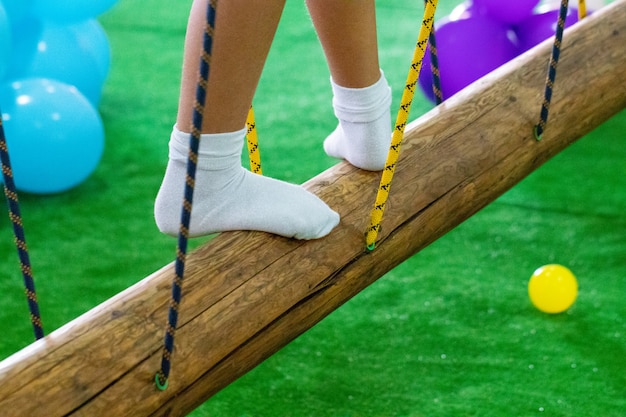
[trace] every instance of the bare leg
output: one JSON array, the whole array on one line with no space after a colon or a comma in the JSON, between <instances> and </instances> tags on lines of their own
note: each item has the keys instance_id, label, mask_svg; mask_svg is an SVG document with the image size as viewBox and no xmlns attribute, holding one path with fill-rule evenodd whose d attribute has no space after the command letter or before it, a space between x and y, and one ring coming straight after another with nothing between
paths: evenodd
<instances>
[{"instance_id":1,"label":"bare leg","mask_svg":"<svg viewBox=\"0 0 626 417\"><path fill-rule=\"evenodd\" d=\"M391 123L389 109L391 101L391 91L379 67L376 26L375 0L307 0L308 7L327 59L331 75L331 83L333 91L333 106L339 123L336 129L324 140L324 148L327 154L333 157L345 159L357 167L368 170L380 170L384 168L391 139Z\"/></svg>"},{"instance_id":2,"label":"bare leg","mask_svg":"<svg viewBox=\"0 0 626 417\"><path fill-rule=\"evenodd\" d=\"M326 235L339 223L339 216L318 198L301 187L251 173L241 166L241 155L244 142L246 117L286 0L221 0L217 8L216 24L203 125L199 146L190 236L197 236L232 230L257 230L300 239L315 239ZM189 144L189 134L191 123L208 0L194 0L186 40L177 126L172 133L169 145L169 160L165 176L155 202L155 218L161 232L175 236L178 231Z\"/></svg>"},{"instance_id":3,"label":"bare leg","mask_svg":"<svg viewBox=\"0 0 626 417\"><path fill-rule=\"evenodd\" d=\"M286 0L221 0L217 6L216 27L213 43L209 81L203 124L203 133L219 133L236 131L244 127L247 114L280 19ZM177 125L182 131L190 131L193 107L198 77L199 57L201 56L208 0L194 0L189 20L186 40Z\"/></svg>"},{"instance_id":4,"label":"bare leg","mask_svg":"<svg viewBox=\"0 0 626 417\"><path fill-rule=\"evenodd\" d=\"M359 88L371 86L380 78L377 41L375 6L374 0L306 0L307 6L325 53L333 80L339 85L350 88Z\"/></svg>"}]
</instances>

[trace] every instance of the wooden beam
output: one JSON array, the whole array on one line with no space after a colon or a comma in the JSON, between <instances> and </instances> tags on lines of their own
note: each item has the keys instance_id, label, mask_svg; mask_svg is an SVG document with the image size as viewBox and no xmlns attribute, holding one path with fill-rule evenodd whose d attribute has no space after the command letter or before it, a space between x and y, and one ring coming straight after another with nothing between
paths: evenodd
<instances>
[{"instance_id":1,"label":"wooden beam","mask_svg":"<svg viewBox=\"0 0 626 417\"><path fill-rule=\"evenodd\" d=\"M154 387L154 376L159 367L173 268L171 264L58 330L0 363L0 409L5 416L113 415L118 416L179 416L188 412L298 336L379 277L481 209L565 147L626 107L626 0L619 0L566 31L548 125L542 141L535 141L532 131L540 110L550 48L548 41L490 74L409 125L375 252L364 252L364 236L379 180L379 173L364 172L342 162L306 183L306 187L319 195L342 215L341 225L323 240L304 242L285 239L262 233L246 232L224 233L190 255L169 388L162 393Z\"/></svg>"}]
</instances>

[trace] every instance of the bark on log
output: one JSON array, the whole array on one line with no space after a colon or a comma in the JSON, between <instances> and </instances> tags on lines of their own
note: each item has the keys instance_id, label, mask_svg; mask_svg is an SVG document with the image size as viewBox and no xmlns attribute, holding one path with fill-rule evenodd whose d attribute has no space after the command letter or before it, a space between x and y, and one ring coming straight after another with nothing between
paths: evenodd
<instances>
[{"instance_id":1,"label":"bark on log","mask_svg":"<svg viewBox=\"0 0 626 417\"><path fill-rule=\"evenodd\" d=\"M0 363L0 409L5 416L167 416L184 415L292 340L391 269L450 230L503 193L562 149L626 107L626 0L617 1L565 31L548 126L541 141L534 140L533 127L539 116L551 45L546 42L491 73L408 126L376 250L368 254L364 249L364 237L380 174L362 171L342 162L305 184L342 214L341 224L328 238L302 243L262 233L240 232L222 234L189 256L169 389L161 393L154 386L154 376L159 367L173 268L171 264L44 338Z\"/></svg>"}]
</instances>

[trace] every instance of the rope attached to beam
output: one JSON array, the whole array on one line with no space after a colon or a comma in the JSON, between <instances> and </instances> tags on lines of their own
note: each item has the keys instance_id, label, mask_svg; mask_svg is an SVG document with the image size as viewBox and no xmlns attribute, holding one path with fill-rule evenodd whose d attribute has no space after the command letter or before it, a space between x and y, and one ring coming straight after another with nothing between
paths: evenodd
<instances>
[{"instance_id":1,"label":"rope attached to beam","mask_svg":"<svg viewBox=\"0 0 626 417\"><path fill-rule=\"evenodd\" d=\"M382 175L374 207L371 213L371 221L366 233L366 245L369 251L374 249L377 236L379 232L390 188L404 135L405 130L421 67L428 39L433 27L437 0L426 0L424 16L416 45L412 62L407 79L396 121L390 148Z\"/></svg>"},{"instance_id":2,"label":"rope attached to beam","mask_svg":"<svg viewBox=\"0 0 626 417\"><path fill-rule=\"evenodd\" d=\"M537 141L541 140L547 124L550 106L556 75L557 68L563 36L565 21L568 11L568 0L562 0L560 7L554 43L552 50L552 54L550 59L543 101L540 116L540 120L533 130Z\"/></svg>"},{"instance_id":3,"label":"rope attached to beam","mask_svg":"<svg viewBox=\"0 0 626 417\"><path fill-rule=\"evenodd\" d=\"M206 100L206 90L208 82L216 11L217 5L217 0L210 0L207 7L205 32L203 39L203 51L200 62L200 75L196 91L196 97L193 112L193 123L190 139L190 147L187 165L187 171L185 188L181 214L181 221L178 239L177 257L175 263L175 275L172 286L172 295L170 303L168 319L164 340L164 345L160 369L155 376L155 382L158 389L163 390L167 389L171 365L171 358L174 348L174 339L177 326L179 308L182 298L182 284L183 284L191 215L200 137L203 120L203 112Z\"/></svg>"},{"instance_id":4,"label":"rope attached to beam","mask_svg":"<svg viewBox=\"0 0 626 417\"><path fill-rule=\"evenodd\" d=\"M431 63L430 67L432 76L432 89L434 96L435 100L435 104L438 105L443 102L443 96L441 86L440 72L438 59L438 55L436 43L436 38L434 24L429 35L429 47ZM425 0L426 4L427 0Z\"/></svg>"},{"instance_id":5,"label":"rope attached to beam","mask_svg":"<svg viewBox=\"0 0 626 417\"><path fill-rule=\"evenodd\" d=\"M25 287L25 293L27 297L30 312L31 320L36 340L44 337L44 333L36 293L28 249L25 238L25 236L16 187L15 187L5 134L0 110L0 156L3 179L4 179L4 192L7 200L9 211L9 216L13 225L15 244L17 249Z\"/></svg>"},{"instance_id":6,"label":"rope attached to beam","mask_svg":"<svg viewBox=\"0 0 626 417\"><path fill-rule=\"evenodd\" d=\"M258 136L256 126L254 111L252 106L251 106L248 113L246 122L247 128L247 146L249 154L250 168L252 172L257 174L262 175L262 169L261 165L260 152L258 142Z\"/></svg>"},{"instance_id":7,"label":"rope attached to beam","mask_svg":"<svg viewBox=\"0 0 626 417\"><path fill-rule=\"evenodd\" d=\"M579 20L581 20L587 16L586 0L578 0L578 16Z\"/></svg>"}]
</instances>

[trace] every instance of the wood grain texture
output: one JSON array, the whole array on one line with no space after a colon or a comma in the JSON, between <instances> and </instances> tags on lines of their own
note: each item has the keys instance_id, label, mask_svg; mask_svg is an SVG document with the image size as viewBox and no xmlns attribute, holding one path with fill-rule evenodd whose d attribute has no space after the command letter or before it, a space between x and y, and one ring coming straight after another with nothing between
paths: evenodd
<instances>
[{"instance_id":1,"label":"wood grain texture","mask_svg":"<svg viewBox=\"0 0 626 417\"><path fill-rule=\"evenodd\" d=\"M224 233L189 255L169 389L161 393L154 386L154 376L159 367L173 268L171 263L120 294L0 363L0 409L5 416L182 416L281 348L377 279L478 211L564 148L626 107L626 0L618 0L565 32L549 121L541 142L533 138L533 126L538 120L551 46L549 40L480 80L409 125L375 252L364 251L364 238L380 175L359 170L342 162L304 184L342 214L342 222L326 239L304 242L253 232Z\"/></svg>"}]
</instances>

